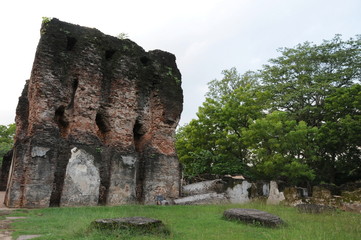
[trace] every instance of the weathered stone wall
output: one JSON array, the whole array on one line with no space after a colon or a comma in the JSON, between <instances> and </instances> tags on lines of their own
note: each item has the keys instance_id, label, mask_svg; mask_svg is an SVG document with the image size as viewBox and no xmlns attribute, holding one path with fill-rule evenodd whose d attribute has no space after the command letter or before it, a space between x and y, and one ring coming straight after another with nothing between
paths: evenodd
<instances>
[{"instance_id":1,"label":"weathered stone wall","mask_svg":"<svg viewBox=\"0 0 361 240\"><path fill-rule=\"evenodd\" d=\"M361 181L350 183L339 187L332 186L336 193L340 191L341 195L333 195L332 191L322 186L313 186L311 197L307 188L297 187L285 187L281 192L276 181L265 182L261 181L251 183L245 180L233 179L228 177L226 178L199 182L183 186L183 198L177 199L172 203L177 204L206 204L225 203L242 204L254 201L263 201L268 204L276 205L281 204L292 206L305 205L313 205L311 206L306 206L306 211L309 207L313 211L314 206L326 209L334 209L338 208L347 211L361 213ZM314 212L318 212L317 208Z\"/></svg>"},{"instance_id":2,"label":"weathered stone wall","mask_svg":"<svg viewBox=\"0 0 361 240\"><path fill-rule=\"evenodd\" d=\"M43 23L41 30L41 37L37 50L30 79L27 83L19 100L16 119L17 128L13 159L5 202L8 207L37 207L91 205L103 204L114 205L129 203L155 203L154 196L161 195L167 198L175 198L179 196L180 186L180 169L174 146L174 134L182 109L183 98L181 86L181 75L176 65L174 55L158 50L147 52L133 42L127 39L123 40L106 35L95 29L86 28L52 19L49 23Z\"/></svg>"},{"instance_id":3,"label":"weathered stone wall","mask_svg":"<svg viewBox=\"0 0 361 240\"><path fill-rule=\"evenodd\" d=\"M341 209L347 211L361 213L361 181L351 183L340 186L331 185L331 188L326 185L312 186L312 196L309 196L308 190L304 188L294 187L288 187L284 189L285 200L283 203L287 205L295 206L299 204L311 204L315 205L328 206Z\"/></svg>"}]
</instances>

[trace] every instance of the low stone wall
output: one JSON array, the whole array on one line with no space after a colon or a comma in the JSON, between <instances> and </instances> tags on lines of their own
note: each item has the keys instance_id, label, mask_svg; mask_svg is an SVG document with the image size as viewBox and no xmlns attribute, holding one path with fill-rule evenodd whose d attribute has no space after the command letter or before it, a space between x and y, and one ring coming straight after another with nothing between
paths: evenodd
<instances>
[{"instance_id":1,"label":"low stone wall","mask_svg":"<svg viewBox=\"0 0 361 240\"><path fill-rule=\"evenodd\" d=\"M356 189L348 191L340 190L340 195L334 195L331 190L323 186L314 186L312 189L312 196L305 196L301 194L297 187L288 187L284 189L284 193L285 199L284 204L292 206L295 206L302 203L317 204L335 207L342 210L354 212L361 213L361 188Z\"/></svg>"},{"instance_id":2,"label":"low stone wall","mask_svg":"<svg viewBox=\"0 0 361 240\"><path fill-rule=\"evenodd\" d=\"M184 198L177 199L174 204L209 204L229 202L229 203L242 204L257 200L265 201L266 203L275 205L282 204L290 206L296 206L300 204L315 204L335 207L342 210L361 213L361 183L357 183L341 188L333 186L328 188L324 185L312 187L311 194L307 188L297 187L285 187L281 192L276 181L264 182L249 182L245 180L226 178L201 182L183 186ZM336 195L333 193L340 193L340 195ZM193 199L199 199L196 201Z\"/></svg>"},{"instance_id":3,"label":"low stone wall","mask_svg":"<svg viewBox=\"0 0 361 240\"><path fill-rule=\"evenodd\" d=\"M214 192L222 192L223 184L224 182L220 179L216 179L214 180L204 181L186 185L182 187L182 196L190 196L200 194L204 194Z\"/></svg>"}]
</instances>

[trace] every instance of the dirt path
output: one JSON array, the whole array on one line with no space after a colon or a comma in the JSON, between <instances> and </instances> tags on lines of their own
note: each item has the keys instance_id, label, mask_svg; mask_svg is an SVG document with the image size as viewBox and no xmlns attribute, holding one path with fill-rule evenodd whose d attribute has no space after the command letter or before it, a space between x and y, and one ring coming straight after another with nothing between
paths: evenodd
<instances>
[{"instance_id":1,"label":"dirt path","mask_svg":"<svg viewBox=\"0 0 361 240\"><path fill-rule=\"evenodd\" d=\"M15 220L19 219L23 219L26 217L7 217L4 219L0 220L0 240L13 240L11 236L14 231L11 227L11 223ZM14 209L8 208L3 204L5 196L5 192L0 192L0 216L3 216L10 215ZM16 240L26 240L35 238L41 236L39 235L21 235L23 236L19 236Z\"/></svg>"},{"instance_id":2,"label":"dirt path","mask_svg":"<svg viewBox=\"0 0 361 240\"><path fill-rule=\"evenodd\" d=\"M7 208L4 204L5 193L6 192L2 191L0 193L0 210L5 209L3 208L8 209L10 208Z\"/></svg>"},{"instance_id":3,"label":"dirt path","mask_svg":"<svg viewBox=\"0 0 361 240\"><path fill-rule=\"evenodd\" d=\"M0 220L0 239L3 240L12 240L11 233L12 235L13 230L11 230L10 225L12 222L11 220L5 219L4 220ZM12 210L8 208L3 204L5 195L5 192L0 192L0 216L5 216L11 214L11 212Z\"/></svg>"}]
</instances>

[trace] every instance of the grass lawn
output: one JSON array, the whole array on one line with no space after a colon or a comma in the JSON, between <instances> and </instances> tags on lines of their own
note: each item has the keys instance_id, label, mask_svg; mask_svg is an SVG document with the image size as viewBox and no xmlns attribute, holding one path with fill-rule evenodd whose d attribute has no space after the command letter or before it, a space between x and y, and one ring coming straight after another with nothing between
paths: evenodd
<instances>
[{"instance_id":1,"label":"grass lawn","mask_svg":"<svg viewBox=\"0 0 361 240\"><path fill-rule=\"evenodd\" d=\"M163 239L216 240L236 240L240 239L249 240L259 239L290 240L361 240L361 214L342 212L315 215L300 213L295 208L282 206L271 206L257 203L242 205L214 205L192 206L150 206L134 205L111 207L50 208L31 210L15 210L11 216L24 216L28 219L18 220L11 225L16 231L13 236L33 234L41 234L40 239L53 240L67 239L71 240L80 239L106 240L115 239ZM162 220L170 231L170 235L149 235L145 236L124 232L103 232L89 228L91 222L96 219L103 218L130 217L131 216L143 216ZM288 225L277 229L243 224L238 222L223 220L222 215L224 210L235 207L259 209L280 216Z\"/></svg>"}]
</instances>

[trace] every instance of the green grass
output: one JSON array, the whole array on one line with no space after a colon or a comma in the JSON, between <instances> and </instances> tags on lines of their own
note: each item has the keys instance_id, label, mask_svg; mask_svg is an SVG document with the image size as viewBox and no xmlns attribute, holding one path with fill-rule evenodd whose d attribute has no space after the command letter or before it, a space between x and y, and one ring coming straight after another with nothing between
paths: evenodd
<instances>
[{"instance_id":1,"label":"green grass","mask_svg":"<svg viewBox=\"0 0 361 240\"><path fill-rule=\"evenodd\" d=\"M270 206L258 203L243 205L217 205L195 206L145 206L137 205L110 207L51 208L32 210L16 210L11 216L24 216L28 219L15 221L11 227L16 230L13 236L32 234L40 234L44 236L36 239L56 240L63 239L88 239L98 240L121 239L170 239L233 240L237 239L254 240L260 239L291 240L352 240L361 239L361 214L343 212L315 215L298 213L295 208L282 206ZM170 235L148 235L144 236L130 232L106 232L90 229L90 224L94 219L105 218L128 217L131 216L141 216L154 218L162 220L170 231ZM278 228L269 228L244 224L233 221L227 221L222 218L223 211L234 207L259 209L279 216L288 224L284 227Z\"/></svg>"}]
</instances>

